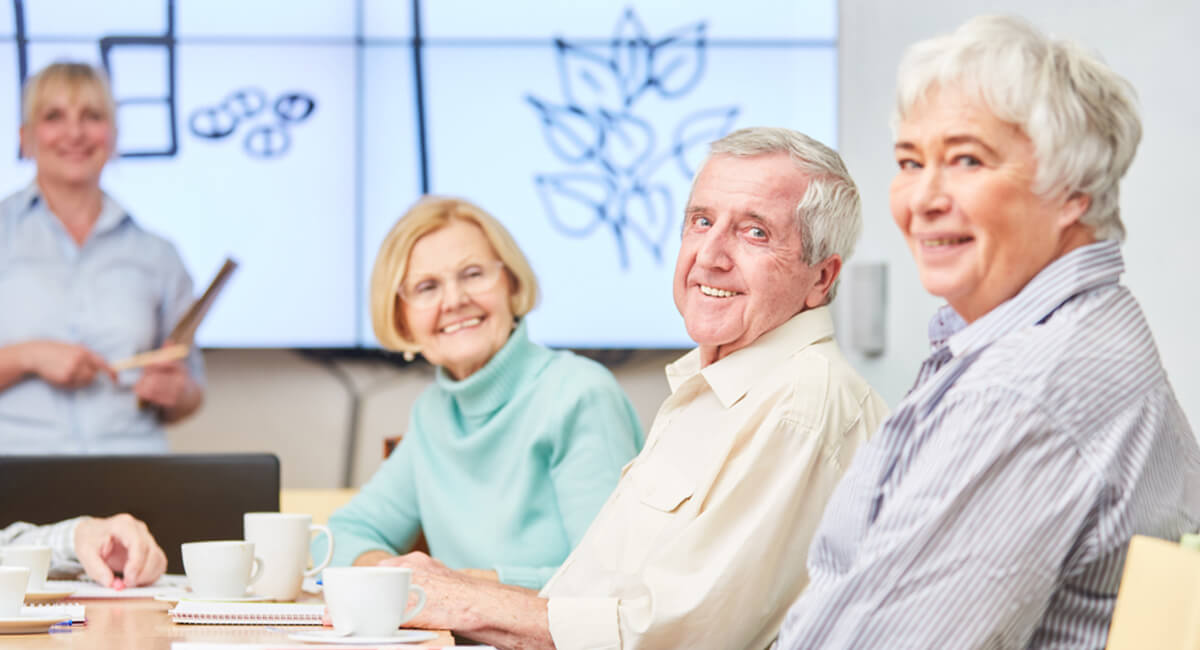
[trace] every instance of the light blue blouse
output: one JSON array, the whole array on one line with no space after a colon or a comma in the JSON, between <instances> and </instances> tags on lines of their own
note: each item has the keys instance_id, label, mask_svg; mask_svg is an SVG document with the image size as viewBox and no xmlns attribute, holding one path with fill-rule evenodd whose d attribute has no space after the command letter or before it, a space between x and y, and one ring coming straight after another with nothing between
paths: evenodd
<instances>
[{"instance_id":1,"label":"light blue blouse","mask_svg":"<svg viewBox=\"0 0 1200 650\"><path fill-rule=\"evenodd\" d=\"M0 203L0 347L40 338L78 343L113 361L159 347L193 300L193 284L173 244L142 229L114 200L105 195L100 216L87 240L78 246L42 198L35 182ZM138 408L132 389L142 371L135 369L120 373L116 385L104 375L77 391L60 389L32 376L0 392L0 454L157 453L168 451L163 429L153 411ZM204 382L201 355L194 349L187 363L195 381Z\"/></svg>"},{"instance_id":2,"label":"light blue blouse","mask_svg":"<svg viewBox=\"0 0 1200 650\"><path fill-rule=\"evenodd\" d=\"M523 322L500 351L481 369L463 381L455 381L439 368L436 382L415 402L404 440L358 495L329 519L334 533L334 565L348 565L364 552L377 549L395 553L409 548L419 528L424 532L432 555L452 568L496 569L502 582L539 589L578 542L617 483L622 467L639 452L644 436L632 406L610 372L602 366L566 351L552 351L528 340ZM324 557L323 535L314 545L314 557Z\"/></svg>"}]
</instances>

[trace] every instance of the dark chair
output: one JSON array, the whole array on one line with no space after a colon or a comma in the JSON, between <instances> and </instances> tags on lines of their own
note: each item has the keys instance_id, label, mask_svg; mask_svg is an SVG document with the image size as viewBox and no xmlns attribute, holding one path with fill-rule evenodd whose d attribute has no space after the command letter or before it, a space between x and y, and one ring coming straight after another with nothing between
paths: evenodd
<instances>
[{"instance_id":1,"label":"dark chair","mask_svg":"<svg viewBox=\"0 0 1200 650\"><path fill-rule=\"evenodd\" d=\"M274 454L181 454L175 455L103 456L0 456L0 527L19 520L42 525L81 515L104 516L126 512L146 522L168 559L168 573L183 573L180 544L184 542L243 538L243 512L279 510L280 464Z\"/></svg>"}]
</instances>

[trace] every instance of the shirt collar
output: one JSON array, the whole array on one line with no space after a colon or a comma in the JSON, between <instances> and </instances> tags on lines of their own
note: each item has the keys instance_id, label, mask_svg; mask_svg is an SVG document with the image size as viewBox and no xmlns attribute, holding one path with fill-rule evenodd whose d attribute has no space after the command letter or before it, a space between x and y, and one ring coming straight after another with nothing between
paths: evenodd
<instances>
[{"instance_id":1,"label":"shirt collar","mask_svg":"<svg viewBox=\"0 0 1200 650\"><path fill-rule=\"evenodd\" d=\"M103 193L101 212L88 238L115 229L127 219L131 219L127 212L114 200L107 193ZM45 201L35 179L19 195L17 205L22 206L24 214L33 214L39 210L49 216L54 216Z\"/></svg>"},{"instance_id":2,"label":"shirt collar","mask_svg":"<svg viewBox=\"0 0 1200 650\"><path fill-rule=\"evenodd\" d=\"M993 309L970 325L958 318L957 330L935 334L949 334L948 346L955 357L990 344L1007 333L1043 322L1059 308L1075 296L1102 286L1116 283L1125 269L1118 241L1107 240L1078 248L1055 260L1036 275L1017 295ZM934 326L930 323L931 344L936 346ZM952 320L939 313L935 320L940 317L953 329Z\"/></svg>"},{"instance_id":3,"label":"shirt collar","mask_svg":"<svg viewBox=\"0 0 1200 650\"><path fill-rule=\"evenodd\" d=\"M753 343L706 367L700 369L700 352L698 347L666 367L667 380L673 393L685 382L698 374L703 377L723 406L728 409L735 403L780 360L816 343L833 338L834 331L832 319L828 306L802 311L774 329L763 334Z\"/></svg>"}]
</instances>

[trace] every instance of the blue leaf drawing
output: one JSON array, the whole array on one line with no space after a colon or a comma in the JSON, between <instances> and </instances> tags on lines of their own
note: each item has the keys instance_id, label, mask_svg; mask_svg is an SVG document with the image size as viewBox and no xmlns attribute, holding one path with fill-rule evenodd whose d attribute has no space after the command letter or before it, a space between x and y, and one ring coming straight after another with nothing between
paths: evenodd
<instances>
[{"instance_id":1,"label":"blue leaf drawing","mask_svg":"<svg viewBox=\"0 0 1200 650\"><path fill-rule=\"evenodd\" d=\"M554 152L566 162L577 163L594 158L602 144L604 135L596 121L580 108L573 106L558 106L550 104L532 96L527 96L526 100L538 111L547 143Z\"/></svg>"},{"instance_id":2,"label":"blue leaf drawing","mask_svg":"<svg viewBox=\"0 0 1200 650\"><path fill-rule=\"evenodd\" d=\"M587 236L606 220L607 214L606 205L614 189L611 181L603 175L580 173L561 173L557 174L541 174L535 177L535 183L542 202L553 223L567 235L579 237Z\"/></svg>"},{"instance_id":3,"label":"blue leaf drawing","mask_svg":"<svg viewBox=\"0 0 1200 650\"><path fill-rule=\"evenodd\" d=\"M650 64L652 82L663 97L672 98L680 96L690 91L700 81L705 65L706 39L706 26L701 22L679 29L651 45Z\"/></svg>"},{"instance_id":4,"label":"blue leaf drawing","mask_svg":"<svg viewBox=\"0 0 1200 650\"><path fill-rule=\"evenodd\" d=\"M624 98L616 65L613 60L586 49L571 44L561 39L556 39L557 59L562 87L567 103L586 110L621 105Z\"/></svg>"},{"instance_id":5,"label":"blue leaf drawing","mask_svg":"<svg viewBox=\"0 0 1200 650\"><path fill-rule=\"evenodd\" d=\"M669 188L664 184L656 184L648 186L637 184L625 195L623 203L620 207L626 225L642 242L650 250L657 261L662 262L665 242L671 229L672 197Z\"/></svg>"},{"instance_id":6,"label":"blue leaf drawing","mask_svg":"<svg viewBox=\"0 0 1200 650\"><path fill-rule=\"evenodd\" d=\"M616 25L611 45L611 60L615 63L623 97L622 105L627 108L631 106L646 88L650 87L649 74L650 41L644 27L631 8L626 10Z\"/></svg>"},{"instance_id":7,"label":"blue leaf drawing","mask_svg":"<svg viewBox=\"0 0 1200 650\"><path fill-rule=\"evenodd\" d=\"M628 113L613 113L601 110L600 113L605 135L603 139L602 156L604 165L626 175L631 175L652 153L655 143L654 129L650 123L643 119Z\"/></svg>"},{"instance_id":8,"label":"blue leaf drawing","mask_svg":"<svg viewBox=\"0 0 1200 650\"><path fill-rule=\"evenodd\" d=\"M709 143L726 135L731 131L740 110L737 106L720 107L698 111L684 118L676 128L672 138L671 154L679 167L681 174L688 178L693 177L707 154Z\"/></svg>"},{"instance_id":9,"label":"blue leaf drawing","mask_svg":"<svg viewBox=\"0 0 1200 650\"><path fill-rule=\"evenodd\" d=\"M700 81L705 68L706 25L702 22L680 28L657 40L651 40L633 9L627 9L616 22L609 58L561 39L554 40L564 102L561 106L527 94L526 100L537 112L548 146L562 162L581 167L580 171L536 174L535 185L552 226L567 236L584 238L602 228L613 235L619 266L627 271L631 264L630 246L637 244L649 251L655 263L662 266L667 239L678 223L670 184L655 177L673 162L683 179L690 179L707 151L707 143L728 133L741 110L735 106L705 109L689 114L674 129L668 146L657 151L659 138L653 123L635 111L635 103L652 87L666 100L674 100L690 92Z\"/></svg>"}]
</instances>

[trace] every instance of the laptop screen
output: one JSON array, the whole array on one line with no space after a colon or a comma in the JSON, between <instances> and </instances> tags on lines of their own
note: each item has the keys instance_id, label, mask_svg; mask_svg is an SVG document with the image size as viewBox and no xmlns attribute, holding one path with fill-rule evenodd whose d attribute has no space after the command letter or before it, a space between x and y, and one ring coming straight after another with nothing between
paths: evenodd
<instances>
[{"instance_id":1,"label":"laptop screen","mask_svg":"<svg viewBox=\"0 0 1200 650\"><path fill-rule=\"evenodd\" d=\"M243 539L242 514L253 511L279 511L280 465L275 454L197 454L114 456L0 456L0 528L16 521L46 524L81 515L104 517L126 511L146 523L168 558L168 573L183 573L180 544L191 541Z\"/></svg>"}]
</instances>

